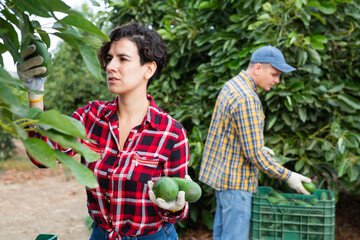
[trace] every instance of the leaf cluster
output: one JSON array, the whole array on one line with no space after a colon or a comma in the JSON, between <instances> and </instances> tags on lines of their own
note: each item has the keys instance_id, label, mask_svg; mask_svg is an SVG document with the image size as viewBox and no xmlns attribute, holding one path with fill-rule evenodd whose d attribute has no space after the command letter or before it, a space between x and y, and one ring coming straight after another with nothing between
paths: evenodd
<instances>
[{"instance_id":1,"label":"leaf cluster","mask_svg":"<svg viewBox=\"0 0 360 240\"><path fill-rule=\"evenodd\" d=\"M51 168L56 168L56 161L60 161L70 169L80 183L92 188L98 185L95 177L92 172L83 165L75 161L64 153L58 150L54 150L42 140L28 137L28 132L34 131L35 126L38 132L66 148L71 148L80 154L89 162L96 161L100 157L88 148L81 144L78 139L86 139L86 132L84 127L81 123L66 116L55 110L44 112L37 109L27 107L28 103L26 96L28 91L24 88L22 82L8 73L4 68L3 59L1 55L0 60L0 123L1 131L6 133L5 138L1 139L1 146L10 147L9 137L21 139L29 155L42 164ZM26 49L32 38L40 38L49 48L51 44L49 34L54 35L62 39L78 52L90 73L96 78L101 79L102 75L99 63L96 54L96 50L101 44L102 40L108 40L107 36L81 13L72 9L60 0L29 0L25 1L19 0L1 0L0 5L0 23L2 27L0 31L0 53L9 52L17 64L23 62L20 52ZM47 18L55 23L50 27L42 26L36 17Z\"/></svg>"}]
</instances>

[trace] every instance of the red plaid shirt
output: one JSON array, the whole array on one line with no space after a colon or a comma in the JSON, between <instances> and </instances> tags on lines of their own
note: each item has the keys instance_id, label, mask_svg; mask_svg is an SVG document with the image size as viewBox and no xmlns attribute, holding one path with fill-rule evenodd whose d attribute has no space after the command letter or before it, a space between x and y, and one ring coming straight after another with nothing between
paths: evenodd
<instances>
[{"instance_id":1,"label":"red plaid shirt","mask_svg":"<svg viewBox=\"0 0 360 240\"><path fill-rule=\"evenodd\" d=\"M182 125L166 113L157 107L152 97L148 95L150 106L142 124L132 129L122 151L120 152L117 107L118 99L106 103L98 101L92 102L74 112L72 117L82 122L86 129L88 138L94 140L96 144L91 143L90 148L101 154L101 158L95 162L89 164L82 158L82 162L93 171L99 183L99 187L92 189L86 189L87 195L87 204L89 212L94 221L102 228L107 230L110 234L110 239L121 239L120 235L137 236L150 234L158 231L168 222L175 223L186 218L188 214L188 202L182 212L175 215L170 212L158 207L149 200L147 180L155 181L162 176L180 177L184 178L188 171L189 147L186 132ZM41 137L51 146L61 149L58 145L45 137ZM76 154L72 149L62 149L66 153L72 156ZM39 165L36 161L32 159L35 164ZM89 146L89 143L81 142Z\"/></svg>"}]
</instances>

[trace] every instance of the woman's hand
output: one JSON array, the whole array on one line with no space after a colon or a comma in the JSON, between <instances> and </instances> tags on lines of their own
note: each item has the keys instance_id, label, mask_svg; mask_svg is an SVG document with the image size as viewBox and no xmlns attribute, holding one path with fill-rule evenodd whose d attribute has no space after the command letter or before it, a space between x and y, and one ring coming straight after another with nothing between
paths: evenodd
<instances>
[{"instance_id":1,"label":"woman's hand","mask_svg":"<svg viewBox=\"0 0 360 240\"><path fill-rule=\"evenodd\" d=\"M43 58L40 56L36 56L26 60L22 63L17 65L17 72L20 79L24 82L24 86L27 90L36 91L44 91L44 84L47 77L35 77L45 73L47 69L39 66L43 63ZM36 93L32 92L28 92L28 97L30 102L38 102L43 98L43 94ZM21 57L24 59L33 53L36 49L36 45L29 45L25 50L25 51L21 53Z\"/></svg>"},{"instance_id":2,"label":"woman's hand","mask_svg":"<svg viewBox=\"0 0 360 240\"><path fill-rule=\"evenodd\" d=\"M148 192L150 200L159 207L163 209L175 212L180 210L184 208L185 204L185 192L183 191L179 191L177 198L174 201L170 202L166 202L164 199L160 198L156 198L155 193L154 195L153 188L154 182L150 181L148 181L149 190Z\"/></svg>"}]
</instances>

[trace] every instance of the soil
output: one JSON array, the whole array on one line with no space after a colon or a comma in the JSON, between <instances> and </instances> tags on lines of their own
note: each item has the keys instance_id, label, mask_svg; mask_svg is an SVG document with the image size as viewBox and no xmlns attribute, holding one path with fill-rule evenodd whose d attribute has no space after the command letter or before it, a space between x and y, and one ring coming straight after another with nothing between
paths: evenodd
<instances>
[{"instance_id":1,"label":"soil","mask_svg":"<svg viewBox=\"0 0 360 240\"><path fill-rule=\"evenodd\" d=\"M73 177L59 166L59 170L39 169L30 164L30 169L23 170L15 169L0 169L0 240L35 240L39 234L57 234L59 240L86 240L90 238L90 233L85 224L85 219L87 214L85 190L83 186L76 182ZM345 193L340 193L338 202L336 205L336 240L360 240L360 196L351 196ZM178 239L183 240L208 240L212 239L212 235L211 231L202 228L189 230ZM24 151L20 149L17 154L24 156Z\"/></svg>"}]
</instances>

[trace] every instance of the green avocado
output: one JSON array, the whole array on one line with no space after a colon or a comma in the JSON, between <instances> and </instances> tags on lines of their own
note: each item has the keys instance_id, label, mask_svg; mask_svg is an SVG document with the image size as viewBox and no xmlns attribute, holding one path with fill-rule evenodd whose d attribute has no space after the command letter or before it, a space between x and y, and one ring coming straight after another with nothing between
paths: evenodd
<instances>
[{"instance_id":1,"label":"green avocado","mask_svg":"<svg viewBox=\"0 0 360 240\"><path fill-rule=\"evenodd\" d=\"M315 184L312 182L308 183L302 182L302 184L307 191L312 194L315 192L316 188Z\"/></svg>"},{"instance_id":2,"label":"green avocado","mask_svg":"<svg viewBox=\"0 0 360 240\"><path fill-rule=\"evenodd\" d=\"M329 198L326 192L322 192L320 196L320 200L329 200Z\"/></svg>"},{"instance_id":3,"label":"green avocado","mask_svg":"<svg viewBox=\"0 0 360 240\"><path fill-rule=\"evenodd\" d=\"M199 185L195 182L191 180L175 177L171 178L176 182L179 188L179 191L184 191L185 193L185 200L189 202L195 202L201 197L202 193L202 191Z\"/></svg>"},{"instance_id":4,"label":"green avocado","mask_svg":"<svg viewBox=\"0 0 360 240\"><path fill-rule=\"evenodd\" d=\"M39 66L46 67L46 70L47 69L45 73L37 76L35 77L46 77L51 71L52 66L52 62L51 57L48 51L46 44L39 39L31 39L30 44L31 46L32 44L36 46L36 48L35 52L31 54L24 59L25 60L32 58L39 55L43 57L44 60L43 63Z\"/></svg>"},{"instance_id":5,"label":"green avocado","mask_svg":"<svg viewBox=\"0 0 360 240\"><path fill-rule=\"evenodd\" d=\"M179 188L177 184L172 178L168 177L160 177L154 184L153 189L154 193L157 198L161 198L165 200L166 202L170 202L175 200L178 194L179 190Z\"/></svg>"},{"instance_id":6,"label":"green avocado","mask_svg":"<svg viewBox=\"0 0 360 240\"><path fill-rule=\"evenodd\" d=\"M276 198L280 201L285 201L286 199L286 197L281 193L275 190L272 190L269 194L269 196L275 197Z\"/></svg>"}]
</instances>

